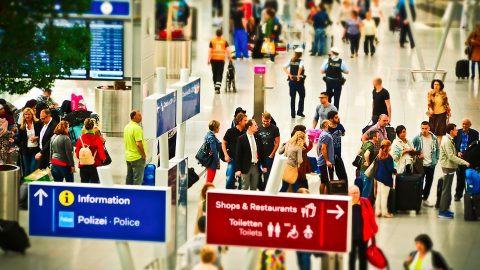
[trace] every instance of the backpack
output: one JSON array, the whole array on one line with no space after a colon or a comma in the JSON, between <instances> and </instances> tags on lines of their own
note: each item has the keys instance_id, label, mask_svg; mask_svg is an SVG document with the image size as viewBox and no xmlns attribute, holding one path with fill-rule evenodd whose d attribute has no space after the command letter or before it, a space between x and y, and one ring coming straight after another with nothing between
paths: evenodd
<instances>
[{"instance_id":1,"label":"backpack","mask_svg":"<svg viewBox=\"0 0 480 270\"><path fill-rule=\"evenodd\" d=\"M92 165L95 163L95 159L96 151L93 155L88 145L86 145L83 143L82 136L79 137L79 138L82 144L82 147L79 151L79 161L80 165Z\"/></svg>"},{"instance_id":2,"label":"backpack","mask_svg":"<svg viewBox=\"0 0 480 270\"><path fill-rule=\"evenodd\" d=\"M472 194L472 195L479 194L480 192L480 173L473 169L467 169L465 170L466 182L466 192Z\"/></svg>"},{"instance_id":3,"label":"backpack","mask_svg":"<svg viewBox=\"0 0 480 270\"><path fill-rule=\"evenodd\" d=\"M197 153L195 156L196 160L197 158L198 163L205 167L209 165L213 160L213 155L210 148L210 144L206 141L205 141L197 152Z\"/></svg>"}]
</instances>

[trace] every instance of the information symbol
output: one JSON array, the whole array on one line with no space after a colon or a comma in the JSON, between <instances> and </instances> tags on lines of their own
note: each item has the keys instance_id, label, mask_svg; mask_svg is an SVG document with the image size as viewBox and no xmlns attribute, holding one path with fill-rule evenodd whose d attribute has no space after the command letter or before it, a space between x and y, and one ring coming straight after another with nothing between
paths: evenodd
<instances>
[{"instance_id":1,"label":"information symbol","mask_svg":"<svg viewBox=\"0 0 480 270\"><path fill-rule=\"evenodd\" d=\"M59 195L59 202L64 206L69 206L73 204L74 202L74 196L72 192L68 190L63 190Z\"/></svg>"}]
</instances>

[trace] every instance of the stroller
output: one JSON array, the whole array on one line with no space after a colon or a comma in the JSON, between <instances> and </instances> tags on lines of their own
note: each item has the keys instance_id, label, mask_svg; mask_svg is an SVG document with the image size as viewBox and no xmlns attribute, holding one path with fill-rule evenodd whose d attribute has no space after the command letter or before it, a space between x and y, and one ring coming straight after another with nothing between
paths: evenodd
<instances>
[{"instance_id":1,"label":"stroller","mask_svg":"<svg viewBox=\"0 0 480 270\"><path fill-rule=\"evenodd\" d=\"M225 90L226 92L230 92L231 91L236 92L235 73L235 68L232 62L230 61L227 68L226 81L226 86Z\"/></svg>"}]
</instances>

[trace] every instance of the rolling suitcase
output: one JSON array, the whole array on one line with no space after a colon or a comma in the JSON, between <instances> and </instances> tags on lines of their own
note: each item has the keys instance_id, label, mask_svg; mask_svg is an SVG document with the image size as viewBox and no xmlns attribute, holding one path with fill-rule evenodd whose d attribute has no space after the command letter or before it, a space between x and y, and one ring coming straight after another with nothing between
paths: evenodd
<instances>
[{"instance_id":1,"label":"rolling suitcase","mask_svg":"<svg viewBox=\"0 0 480 270\"><path fill-rule=\"evenodd\" d=\"M348 195L348 184L346 180L341 179L339 180L330 180L328 184L328 194L331 195Z\"/></svg>"},{"instance_id":2,"label":"rolling suitcase","mask_svg":"<svg viewBox=\"0 0 480 270\"><path fill-rule=\"evenodd\" d=\"M460 79L464 79L469 77L469 61L464 59L463 59L456 62L455 73L457 78Z\"/></svg>"},{"instance_id":3,"label":"rolling suitcase","mask_svg":"<svg viewBox=\"0 0 480 270\"><path fill-rule=\"evenodd\" d=\"M469 193L465 193L464 200L464 219L467 221L474 221L479 219L480 217L480 194L473 195Z\"/></svg>"},{"instance_id":4,"label":"rolling suitcase","mask_svg":"<svg viewBox=\"0 0 480 270\"><path fill-rule=\"evenodd\" d=\"M415 210L418 214L421 208L422 196L423 179L423 175L419 174L408 174L405 173L397 175L395 183L396 200L395 205L396 211L402 211Z\"/></svg>"},{"instance_id":5,"label":"rolling suitcase","mask_svg":"<svg viewBox=\"0 0 480 270\"><path fill-rule=\"evenodd\" d=\"M147 164L144 169L144 174L143 185L148 186L155 186L155 176L156 166L153 164Z\"/></svg>"},{"instance_id":6,"label":"rolling suitcase","mask_svg":"<svg viewBox=\"0 0 480 270\"><path fill-rule=\"evenodd\" d=\"M0 220L0 248L6 252L9 251L13 251L25 254L25 251L30 245L29 239L23 228L15 221Z\"/></svg>"}]
</instances>

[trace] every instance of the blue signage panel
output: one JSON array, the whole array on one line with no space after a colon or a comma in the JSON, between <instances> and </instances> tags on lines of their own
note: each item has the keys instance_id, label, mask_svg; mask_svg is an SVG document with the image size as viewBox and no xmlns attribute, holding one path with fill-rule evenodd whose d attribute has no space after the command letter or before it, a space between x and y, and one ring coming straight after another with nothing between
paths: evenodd
<instances>
[{"instance_id":1,"label":"blue signage panel","mask_svg":"<svg viewBox=\"0 0 480 270\"><path fill-rule=\"evenodd\" d=\"M187 84L182 87L182 122L187 120L200 113L200 78L199 78Z\"/></svg>"},{"instance_id":2,"label":"blue signage panel","mask_svg":"<svg viewBox=\"0 0 480 270\"><path fill-rule=\"evenodd\" d=\"M166 95L162 97L157 100L157 138L172 129L176 127L176 91Z\"/></svg>"},{"instance_id":3,"label":"blue signage panel","mask_svg":"<svg viewBox=\"0 0 480 270\"><path fill-rule=\"evenodd\" d=\"M169 188L154 187L120 186L108 187L92 184L39 183L33 183L29 184L29 233L33 236L85 238L123 240L166 242L166 232L170 200Z\"/></svg>"}]
</instances>

